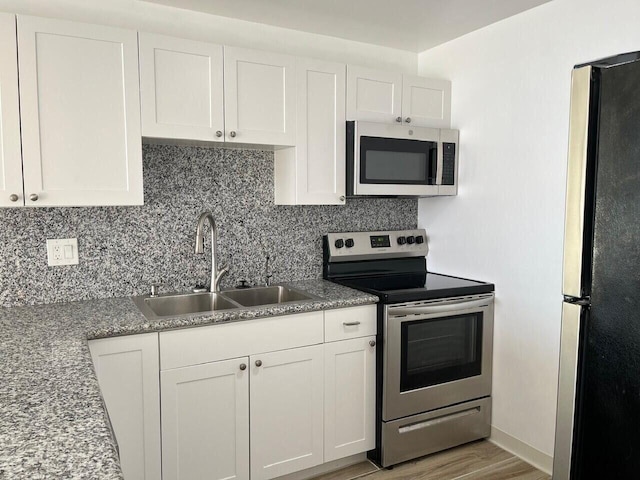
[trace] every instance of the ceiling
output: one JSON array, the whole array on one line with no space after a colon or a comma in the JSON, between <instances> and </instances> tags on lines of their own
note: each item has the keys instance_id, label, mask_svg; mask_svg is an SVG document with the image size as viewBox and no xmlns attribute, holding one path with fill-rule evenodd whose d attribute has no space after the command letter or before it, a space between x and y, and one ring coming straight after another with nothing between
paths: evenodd
<instances>
[{"instance_id":1,"label":"ceiling","mask_svg":"<svg viewBox=\"0 0 640 480\"><path fill-rule=\"evenodd\" d=\"M416 52L420 52L539 5L546 3L551 0L144 0L148 2L297 30Z\"/></svg>"}]
</instances>

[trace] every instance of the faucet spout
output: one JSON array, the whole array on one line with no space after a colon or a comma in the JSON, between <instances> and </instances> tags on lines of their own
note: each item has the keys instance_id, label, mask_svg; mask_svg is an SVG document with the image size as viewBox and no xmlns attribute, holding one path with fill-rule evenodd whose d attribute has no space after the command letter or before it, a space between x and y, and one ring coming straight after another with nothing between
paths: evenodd
<instances>
[{"instance_id":1,"label":"faucet spout","mask_svg":"<svg viewBox=\"0 0 640 480\"><path fill-rule=\"evenodd\" d=\"M196 231L195 246L195 254L204 254L204 236L203 232L204 224L208 222L210 226L211 234L211 259L212 263L211 272L211 277L210 292L219 292L219 283L223 275L228 272L229 268L225 266L218 271L217 264L217 227L212 212L203 212L198 219Z\"/></svg>"}]
</instances>

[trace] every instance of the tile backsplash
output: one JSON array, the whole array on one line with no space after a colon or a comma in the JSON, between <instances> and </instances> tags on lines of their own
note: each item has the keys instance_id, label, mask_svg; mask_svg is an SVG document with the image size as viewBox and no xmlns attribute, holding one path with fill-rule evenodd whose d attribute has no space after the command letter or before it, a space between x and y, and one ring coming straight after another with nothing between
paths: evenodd
<instances>
[{"instance_id":1,"label":"tile backsplash","mask_svg":"<svg viewBox=\"0 0 640 480\"><path fill-rule=\"evenodd\" d=\"M0 209L0 307L141 294L147 293L152 283L159 283L163 292L188 290L198 283L208 283L210 276L210 254L208 226L206 230L204 255L194 254L195 230L198 215L205 210L213 211L219 231L218 248L219 264L229 264L230 272L222 281L222 288L233 287L243 278L252 284L263 283L265 256L270 254L274 282L322 277L322 236L325 232L415 228L417 221L417 199L367 199L349 200L346 206L276 206L273 201L273 153L264 151L175 146L144 145L143 150L145 205L137 207L33 208ZM79 264L73 266L47 267L46 238L78 238Z\"/></svg>"}]
</instances>

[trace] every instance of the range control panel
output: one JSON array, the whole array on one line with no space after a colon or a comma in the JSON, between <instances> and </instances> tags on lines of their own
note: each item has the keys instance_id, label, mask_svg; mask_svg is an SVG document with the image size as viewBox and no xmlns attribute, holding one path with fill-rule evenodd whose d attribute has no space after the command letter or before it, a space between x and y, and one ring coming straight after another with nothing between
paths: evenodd
<instances>
[{"instance_id":1,"label":"range control panel","mask_svg":"<svg viewBox=\"0 0 640 480\"><path fill-rule=\"evenodd\" d=\"M326 247L329 251L329 262L336 262L379 259L384 258L394 258L414 256L426 256L428 252L427 238L425 229L410 230L363 232L330 233L326 235Z\"/></svg>"}]
</instances>

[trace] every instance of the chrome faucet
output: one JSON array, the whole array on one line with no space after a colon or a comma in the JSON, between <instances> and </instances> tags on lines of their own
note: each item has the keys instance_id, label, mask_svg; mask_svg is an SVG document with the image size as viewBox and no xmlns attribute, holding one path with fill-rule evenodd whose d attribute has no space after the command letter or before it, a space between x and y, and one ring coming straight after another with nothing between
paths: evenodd
<instances>
[{"instance_id":1,"label":"chrome faucet","mask_svg":"<svg viewBox=\"0 0 640 480\"><path fill-rule=\"evenodd\" d=\"M217 248L217 229L213 215L211 212L203 212L199 217L197 225L196 235L195 254L204 254L204 242L203 227L206 221L209 221L211 232L211 253L212 261L210 292L219 292L219 283L223 275L229 272L229 267L225 265L219 271L217 268L216 252Z\"/></svg>"}]
</instances>

